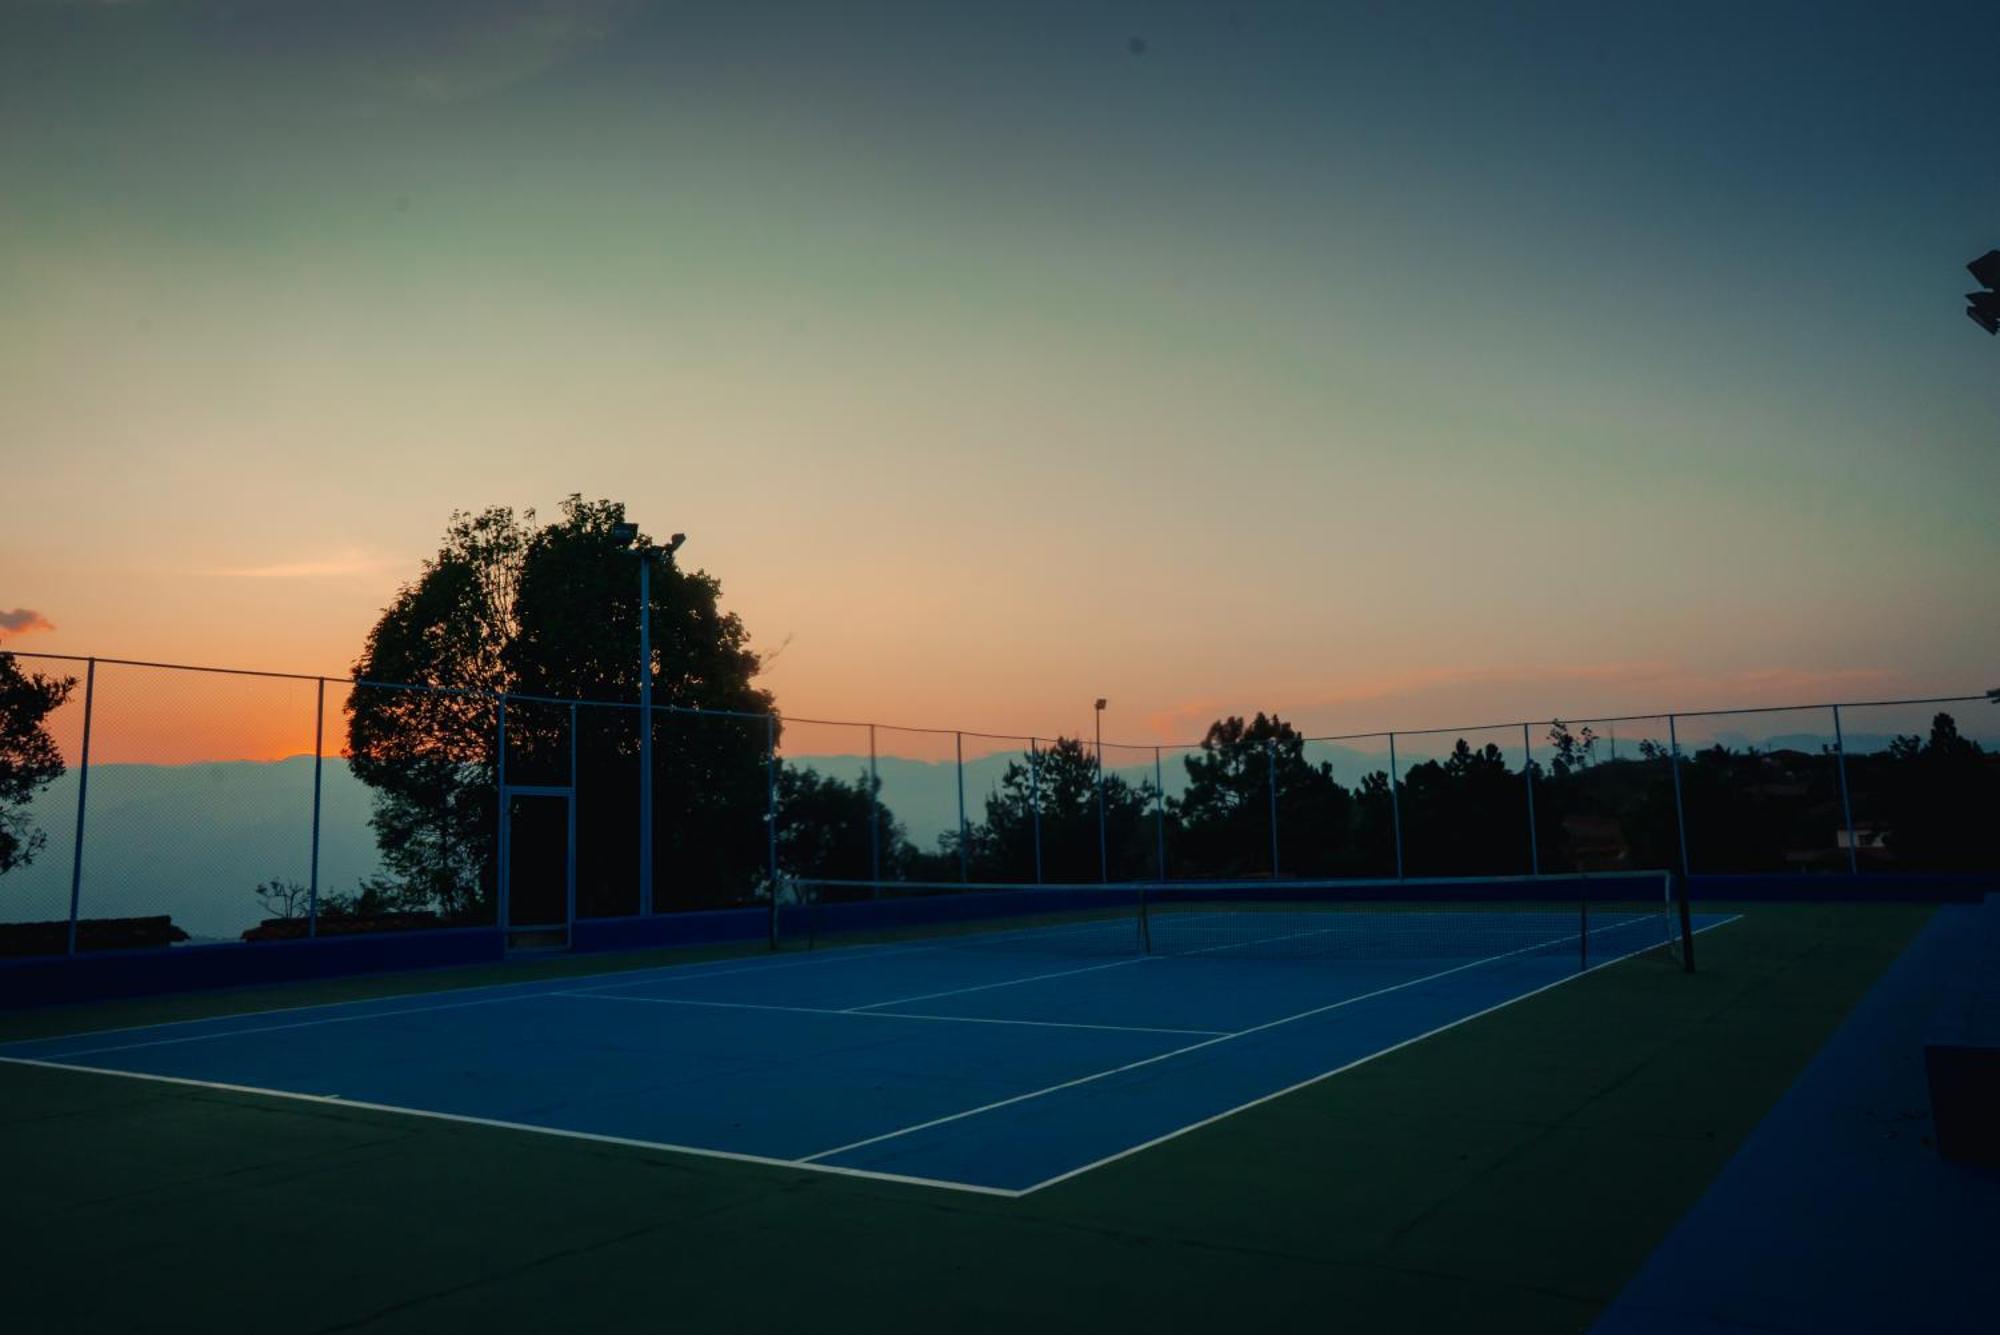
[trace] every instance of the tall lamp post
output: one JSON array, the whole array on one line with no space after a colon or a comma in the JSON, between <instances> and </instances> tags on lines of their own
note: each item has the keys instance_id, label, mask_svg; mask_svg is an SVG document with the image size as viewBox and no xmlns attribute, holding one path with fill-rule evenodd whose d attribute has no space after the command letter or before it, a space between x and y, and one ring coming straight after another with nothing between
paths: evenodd
<instances>
[{"instance_id":1,"label":"tall lamp post","mask_svg":"<svg viewBox=\"0 0 2000 1335\"><path fill-rule=\"evenodd\" d=\"M1097 698L1094 706L1097 806L1100 853L1100 882L1108 882L1108 854L1102 756L1102 716L1108 702L1103 698Z\"/></svg>"},{"instance_id":2,"label":"tall lamp post","mask_svg":"<svg viewBox=\"0 0 2000 1335\"><path fill-rule=\"evenodd\" d=\"M612 527L612 537L621 545L630 547L639 560L639 637L640 761L639 914L652 915L654 908L654 860L652 780L652 693L654 676L650 640L650 573L654 559L662 555L670 559L685 541L685 534L674 534L664 547L640 542L637 524L622 522Z\"/></svg>"}]
</instances>

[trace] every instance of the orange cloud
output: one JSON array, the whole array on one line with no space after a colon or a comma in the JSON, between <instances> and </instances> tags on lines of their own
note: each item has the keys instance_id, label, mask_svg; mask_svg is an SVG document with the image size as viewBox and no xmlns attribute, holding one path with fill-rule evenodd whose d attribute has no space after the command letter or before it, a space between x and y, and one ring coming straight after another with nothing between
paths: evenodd
<instances>
[{"instance_id":1,"label":"orange cloud","mask_svg":"<svg viewBox=\"0 0 2000 1335\"><path fill-rule=\"evenodd\" d=\"M55 630L56 626L42 614L32 609L16 608L10 611L0 611L0 629L10 633L21 634Z\"/></svg>"}]
</instances>

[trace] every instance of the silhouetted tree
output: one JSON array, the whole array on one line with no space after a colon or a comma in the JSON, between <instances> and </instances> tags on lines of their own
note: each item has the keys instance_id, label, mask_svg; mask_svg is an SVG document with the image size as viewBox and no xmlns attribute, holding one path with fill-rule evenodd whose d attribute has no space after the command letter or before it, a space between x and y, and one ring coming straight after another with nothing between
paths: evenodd
<instances>
[{"instance_id":1,"label":"silhouetted tree","mask_svg":"<svg viewBox=\"0 0 2000 1335\"><path fill-rule=\"evenodd\" d=\"M64 773L65 767L56 744L45 726L47 718L68 699L76 684L75 678L22 672L12 654L0 653L0 874L32 862L45 844L46 834L32 825L26 808L34 795Z\"/></svg>"},{"instance_id":2,"label":"silhouetted tree","mask_svg":"<svg viewBox=\"0 0 2000 1335\"><path fill-rule=\"evenodd\" d=\"M810 767L787 764L777 774L777 836L779 867L785 876L861 882L872 879L878 858L881 880L932 879L900 821L880 799L881 778L874 779L874 802L870 798L870 778L864 770L850 783ZM869 890L858 888L824 888L818 896L824 901L868 896ZM871 845L869 827L871 810L876 818L879 843ZM957 868L955 856L951 865L954 878Z\"/></svg>"},{"instance_id":3,"label":"silhouetted tree","mask_svg":"<svg viewBox=\"0 0 2000 1335\"><path fill-rule=\"evenodd\" d=\"M1377 770L1365 773L1354 794L1354 856L1356 873L1364 876L1385 877L1396 873L1396 813L1387 771Z\"/></svg>"},{"instance_id":4,"label":"silhouetted tree","mask_svg":"<svg viewBox=\"0 0 2000 1335\"><path fill-rule=\"evenodd\" d=\"M2000 865L2000 838L1993 826L2000 809L2000 758L1961 734L1952 714L1937 713L1927 737L1899 736L1890 743L1883 763L1878 765L1862 815L1886 826L1885 842L1898 867L1927 870L1990 870Z\"/></svg>"},{"instance_id":5,"label":"silhouetted tree","mask_svg":"<svg viewBox=\"0 0 2000 1335\"><path fill-rule=\"evenodd\" d=\"M285 921L305 917L311 908L310 887L297 881L275 878L270 881L257 884L252 893L262 906L268 918Z\"/></svg>"},{"instance_id":6,"label":"silhouetted tree","mask_svg":"<svg viewBox=\"0 0 2000 1335\"><path fill-rule=\"evenodd\" d=\"M1549 767L1551 777L1559 779L1591 766L1595 759L1596 733L1587 725L1574 734L1562 720L1552 720L1547 733L1547 738L1555 753Z\"/></svg>"},{"instance_id":7,"label":"silhouetted tree","mask_svg":"<svg viewBox=\"0 0 2000 1335\"><path fill-rule=\"evenodd\" d=\"M1444 761L1425 761L1411 767L1403 777L1402 810L1407 874L1427 876L1517 874L1529 870L1526 794L1522 776L1510 769L1503 753L1492 743L1476 750L1460 737Z\"/></svg>"},{"instance_id":8,"label":"silhouetted tree","mask_svg":"<svg viewBox=\"0 0 2000 1335\"><path fill-rule=\"evenodd\" d=\"M1536 837L1540 868L1545 872L1677 867L1678 849L1668 756L1664 747L1648 738L1639 740L1635 755L1605 757L1598 751L1599 736L1587 726L1573 732L1561 719L1550 723L1546 736L1553 753L1548 765L1533 762Z\"/></svg>"},{"instance_id":9,"label":"silhouetted tree","mask_svg":"<svg viewBox=\"0 0 2000 1335\"><path fill-rule=\"evenodd\" d=\"M1260 712L1249 722L1235 715L1210 724L1198 751L1183 758L1189 784L1169 805L1174 819L1173 874L1227 877L1271 873L1274 790L1280 845L1278 870L1289 876L1325 876L1361 873L1354 826L1357 813L1351 794L1334 780L1330 763L1312 764L1305 759L1303 739L1292 725Z\"/></svg>"},{"instance_id":10,"label":"silhouetted tree","mask_svg":"<svg viewBox=\"0 0 2000 1335\"><path fill-rule=\"evenodd\" d=\"M534 512L497 508L453 515L442 549L378 620L353 671L358 679L433 687L422 692L359 684L348 702L350 764L377 793L372 821L382 856L405 900L458 916L488 916L497 879L498 692L637 703L637 560L650 560L654 698L656 904L664 909L743 901L759 891L765 872L766 722L708 711L765 712L772 698L751 684L759 665L739 618L720 610L720 583L704 572L688 572L642 537L640 557L613 536L623 505L570 496L555 523L537 527ZM516 701L506 711L509 782L573 783L577 796L578 894L582 913L636 910L639 722L636 710Z\"/></svg>"},{"instance_id":11,"label":"silhouetted tree","mask_svg":"<svg viewBox=\"0 0 2000 1335\"><path fill-rule=\"evenodd\" d=\"M1098 880L1101 873L1099 850L1098 768L1088 745L1079 739L1060 737L1048 746L1009 762L995 790L986 799L984 825L972 832L967 852L977 881L1033 881L1035 873L1036 812L1040 815L1041 864L1045 881L1085 882ZM1119 774L1103 774L1104 831L1112 879L1134 879L1151 876L1152 848L1149 814L1155 791L1150 781L1134 785ZM947 834L941 842L955 873L956 834Z\"/></svg>"}]
</instances>

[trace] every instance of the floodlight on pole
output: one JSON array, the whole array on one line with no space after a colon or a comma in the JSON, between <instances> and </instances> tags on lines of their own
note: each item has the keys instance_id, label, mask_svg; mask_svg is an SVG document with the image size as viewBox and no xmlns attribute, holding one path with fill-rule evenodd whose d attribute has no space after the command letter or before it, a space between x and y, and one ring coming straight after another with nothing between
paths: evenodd
<instances>
[{"instance_id":1,"label":"floodlight on pole","mask_svg":"<svg viewBox=\"0 0 2000 1335\"><path fill-rule=\"evenodd\" d=\"M655 557L671 557L684 543L686 534L674 534L664 547L640 542L637 524L621 522L612 526L611 537L638 557L640 657L639 697L640 715L640 763L639 914L650 915L654 910L654 832L652 743L654 723L652 701L654 675L650 639L651 606L650 573Z\"/></svg>"}]
</instances>

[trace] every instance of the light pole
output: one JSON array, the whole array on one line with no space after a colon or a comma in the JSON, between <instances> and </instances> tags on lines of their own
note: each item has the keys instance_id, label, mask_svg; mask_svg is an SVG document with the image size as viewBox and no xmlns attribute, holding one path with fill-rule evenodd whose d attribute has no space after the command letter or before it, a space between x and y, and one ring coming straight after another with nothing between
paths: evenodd
<instances>
[{"instance_id":1,"label":"light pole","mask_svg":"<svg viewBox=\"0 0 2000 1335\"><path fill-rule=\"evenodd\" d=\"M1094 707L1095 736L1097 807L1099 830L1100 860L1100 882L1108 882L1108 853L1102 755L1102 716L1108 702L1103 698L1097 698Z\"/></svg>"},{"instance_id":2,"label":"light pole","mask_svg":"<svg viewBox=\"0 0 2000 1335\"><path fill-rule=\"evenodd\" d=\"M663 555L670 559L685 541L685 534L673 534L664 548L641 542L637 524L622 522L612 527L612 537L622 545L630 546L639 563L639 636L640 762L639 913L643 916L652 914L654 905L654 860L652 780L652 693L654 676L650 640L650 573L654 558Z\"/></svg>"}]
</instances>

